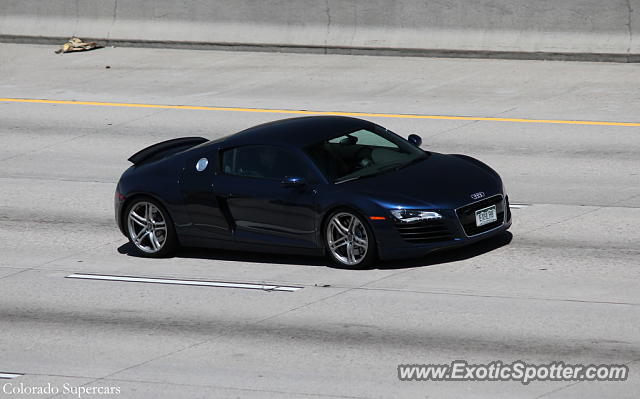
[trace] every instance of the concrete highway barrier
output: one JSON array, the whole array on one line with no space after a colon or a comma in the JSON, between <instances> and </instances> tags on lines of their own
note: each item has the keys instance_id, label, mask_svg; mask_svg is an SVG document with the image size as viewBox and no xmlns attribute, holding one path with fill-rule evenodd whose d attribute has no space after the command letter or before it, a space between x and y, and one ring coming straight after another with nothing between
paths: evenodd
<instances>
[{"instance_id":1,"label":"concrete highway barrier","mask_svg":"<svg viewBox=\"0 0 640 399\"><path fill-rule=\"evenodd\" d=\"M636 36L640 31L640 0L422 0L218 0L214 1L132 0L59 0L55 1L25 0L3 0L0 4L0 41L51 43L76 35L84 39L97 40L109 45L159 46L343 53L557 59L621 61L640 62L640 42Z\"/></svg>"}]
</instances>

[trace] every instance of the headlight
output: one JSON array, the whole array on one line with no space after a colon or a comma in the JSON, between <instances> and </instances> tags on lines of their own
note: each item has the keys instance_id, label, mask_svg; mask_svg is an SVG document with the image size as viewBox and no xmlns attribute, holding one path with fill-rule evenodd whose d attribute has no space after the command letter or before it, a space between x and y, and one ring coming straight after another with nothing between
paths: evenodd
<instances>
[{"instance_id":1,"label":"headlight","mask_svg":"<svg viewBox=\"0 0 640 399\"><path fill-rule=\"evenodd\" d=\"M390 211L393 217L397 220L403 223L409 223L424 220L436 219L440 219L443 217L439 213L431 211L410 210L402 209L397 210L392 210Z\"/></svg>"}]
</instances>

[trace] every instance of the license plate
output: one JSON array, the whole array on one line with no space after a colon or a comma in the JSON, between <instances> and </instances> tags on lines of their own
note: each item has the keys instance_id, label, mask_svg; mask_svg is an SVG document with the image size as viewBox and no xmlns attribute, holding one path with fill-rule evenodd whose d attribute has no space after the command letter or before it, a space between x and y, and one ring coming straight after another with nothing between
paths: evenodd
<instances>
[{"instance_id":1,"label":"license plate","mask_svg":"<svg viewBox=\"0 0 640 399\"><path fill-rule=\"evenodd\" d=\"M496 205L492 205L492 206L475 211L476 224L477 228L493 222L497 221Z\"/></svg>"}]
</instances>

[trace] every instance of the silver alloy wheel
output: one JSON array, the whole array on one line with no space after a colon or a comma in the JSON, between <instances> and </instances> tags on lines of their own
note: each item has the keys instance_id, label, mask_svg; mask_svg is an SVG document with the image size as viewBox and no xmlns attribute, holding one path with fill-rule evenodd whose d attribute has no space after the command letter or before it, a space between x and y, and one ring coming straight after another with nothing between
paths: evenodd
<instances>
[{"instance_id":1,"label":"silver alloy wheel","mask_svg":"<svg viewBox=\"0 0 640 399\"><path fill-rule=\"evenodd\" d=\"M128 230L130 239L138 249L146 253L154 254L160 251L166 242L167 234L167 227L165 217L158 207L151 202L139 202L132 206L128 214Z\"/></svg>"},{"instance_id":2,"label":"silver alloy wheel","mask_svg":"<svg viewBox=\"0 0 640 399\"><path fill-rule=\"evenodd\" d=\"M356 265L364 259L367 253L369 245L367 232L365 227L357 216L347 212L341 212L334 215L328 222L326 232L326 239L328 247L332 254L340 263L351 266Z\"/></svg>"}]
</instances>

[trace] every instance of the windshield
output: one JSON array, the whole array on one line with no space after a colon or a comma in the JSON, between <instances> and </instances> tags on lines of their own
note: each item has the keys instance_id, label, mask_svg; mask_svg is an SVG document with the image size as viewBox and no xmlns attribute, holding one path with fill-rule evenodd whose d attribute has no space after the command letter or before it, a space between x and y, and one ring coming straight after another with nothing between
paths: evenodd
<instances>
[{"instance_id":1,"label":"windshield","mask_svg":"<svg viewBox=\"0 0 640 399\"><path fill-rule=\"evenodd\" d=\"M401 168L426 157L428 154L387 130L380 128L376 132L366 129L362 129L313 144L305 149L310 157L329 181L337 183L368 176L376 175L391 170Z\"/></svg>"}]
</instances>

